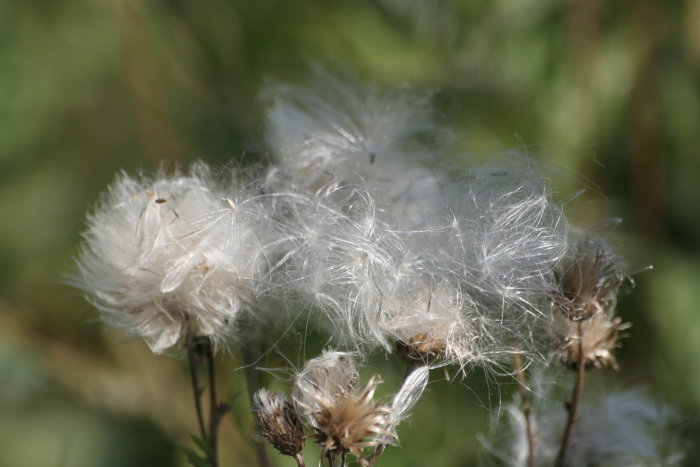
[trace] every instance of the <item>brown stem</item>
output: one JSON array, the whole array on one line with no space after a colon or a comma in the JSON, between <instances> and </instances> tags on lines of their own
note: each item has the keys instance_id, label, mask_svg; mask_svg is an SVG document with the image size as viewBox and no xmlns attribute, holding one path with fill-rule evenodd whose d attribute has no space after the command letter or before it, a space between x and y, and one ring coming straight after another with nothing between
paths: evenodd
<instances>
[{"instance_id":1,"label":"brown stem","mask_svg":"<svg viewBox=\"0 0 700 467\"><path fill-rule=\"evenodd\" d=\"M367 464L367 467L372 467L377 463L379 458L385 449L386 449L387 445L379 445L375 450L372 455L368 460Z\"/></svg>"},{"instance_id":2,"label":"brown stem","mask_svg":"<svg viewBox=\"0 0 700 467\"><path fill-rule=\"evenodd\" d=\"M244 365L244 371L247 385L249 402L252 408L254 405L254 394L260 387L260 383L259 376L254 367L255 363L255 359L249 345L245 344L241 346ZM259 467L271 467L271 463L264 445L259 435L253 437L254 448Z\"/></svg>"},{"instance_id":3,"label":"brown stem","mask_svg":"<svg viewBox=\"0 0 700 467\"><path fill-rule=\"evenodd\" d=\"M555 467L563 467L565 461L566 453L575 424L579 416L579 407L584 387L585 367L583 356L583 331L582 322L579 320L578 325L579 352L578 354L579 358L576 364L577 373L572 400L568 405L569 414L566 427L559 452L555 463Z\"/></svg>"},{"instance_id":4,"label":"brown stem","mask_svg":"<svg viewBox=\"0 0 700 467\"><path fill-rule=\"evenodd\" d=\"M521 355L517 352L514 356L514 365L518 384L518 388L521 400L521 406L526 424L526 431L528 450L527 467L534 467L535 451L535 447L536 441L533 434L531 416L531 406L526 382L526 378L523 367Z\"/></svg>"},{"instance_id":5,"label":"brown stem","mask_svg":"<svg viewBox=\"0 0 700 467\"><path fill-rule=\"evenodd\" d=\"M298 467L305 467L305 461L303 455L299 452L293 456L297 463Z\"/></svg>"}]
</instances>

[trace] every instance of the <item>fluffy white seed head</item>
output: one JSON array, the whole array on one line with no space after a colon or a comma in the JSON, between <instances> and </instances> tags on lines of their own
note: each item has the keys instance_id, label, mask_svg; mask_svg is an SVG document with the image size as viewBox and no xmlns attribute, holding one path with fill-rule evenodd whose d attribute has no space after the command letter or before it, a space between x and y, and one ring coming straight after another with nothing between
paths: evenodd
<instances>
[{"instance_id":1,"label":"fluffy white seed head","mask_svg":"<svg viewBox=\"0 0 700 467\"><path fill-rule=\"evenodd\" d=\"M375 87L361 85L351 79L343 79L327 71L316 68L306 86L278 85L269 87L264 96L272 103L267 115L266 142L284 172L290 174L296 186L313 191L331 186L397 179L396 170L403 176L412 170L410 160L418 147L417 138L433 132L435 128L426 99L401 90L383 92ZM407 181L417 177L408 176Z\"/></svg>"},{"instance_id":2,"label":"fluffy white seed head","mask_svg":"<svg viewBox=\"0 0 700 467\"><path fill-rule=\"evenodd\" d=\"M77 285L85 291L89 300L98 308L104 321L131 335L144 338L153 352L160 353L174 346L184 337L209 336L216 346L222 344L232 331L243 299L247 298L252 288L251 283L260 271L261 246L256 226L247 215L245 196L228 197L217 192L205 165L197 164L187 176L177 174L170 176L160 173L152 177L144 176L136 178L123 174L109 187L88 222L85 238L77 263L78 269Z\"/></svg>"},{"instance_id":3,"label":"fluffy white seed head","mask_svg":"<svg viewBox=\"0 0 700 467\"><path fill-rule=\"evenodd\" d=\"M581 467L593 465L650 466L668 466L681 465L684 455L673 427L678 417L674 410L654 398L643 388L634 387L628 389L612 391L602 394L587 392L579 409L579 417L575 425L567 452L565 464L570 467ZM559 452L563 431L566 425L568 413L561 401L564 395L553 390L553 371L538 371L533 374L532 386L540 389L531 395L532 410L530 419L535 440L535 465L552 465ZM528 455L528 444L525 417L519 400L503 406L494 422L490 438L481 440L494 461L508 465L526 467Z\"/></svg>"},{"instance_id":4,"label":"fluffy white seed head","mask_svg":"<svg viewBox=\"0 0 700 467\"><path fill-rule=\"evenodd\" d=\"M451 186L452 219L438 243L442 248L442 270L456 278L464 295L470 297L487 327L493 331L488 334L492 341L491 353L523 352L529 354L541 352L541 344L534 331L538 326L551 322L550 308L551 298L556 289L553 271L567 250L567 225L561 206L554 202L547 181L531 169L517 164L499 168L490 167L474 170L461 183Z\"/></svg>"},{"instance_id":5,"label":"fluffy white seed head","mask_svg":"<svg viewBox=\"0 0 700 467\"><path fill-rule=\"evenodd\" d=\"M285 284L321 312L324 322L333 328L337 339L344 344L350 343L358 347L371 336L377 339L376 319L368 328L365 314L377 314L381 308L382 292L377 281L382 279L387 269L391 267L399 247L398 240L385 225L377 219L372 197L366 191L351 189L337 189L308 197L287 207L287 229L294 238L296 245L287 263Z\"/></svg>"},{"instance_id":6,"label":"fluffy white seed head","mask_svg":"<svg viewBox=\"0 0 700 467\"><path fill-rule=\"evenodd\" d=\"M428 276L418 263L414 269L405 262L400 265L401 271L390 271L385 280L385 300L381 312L376 318L384 339L395 343L396 349L400 357L412 364L429 364L433 367L455 362L463 366L481 361L484 357L481 351L482 338L486 339L486 335L480 336L479 331L488 333L488 329L481 329L476 322L479 318L473 305L454 284L444 279Z\"/></svg>"},{"instance_id":7,"label":"fluffy white seed head","mask_svg":"<svg viewBox=\"0 0 700 467\"><path fill-rule=\"evenodd\" d=\"M601 465L609 462L618 465L663 466L680 465L683 458L683 453L676 444L671 428L677 414L667 406L651 398L645 390L638 388L633 388L610 393L592 403L584 403L581 408L581 420L577 423L567 458L570 466Z\"/></svg>"}]
</instances>

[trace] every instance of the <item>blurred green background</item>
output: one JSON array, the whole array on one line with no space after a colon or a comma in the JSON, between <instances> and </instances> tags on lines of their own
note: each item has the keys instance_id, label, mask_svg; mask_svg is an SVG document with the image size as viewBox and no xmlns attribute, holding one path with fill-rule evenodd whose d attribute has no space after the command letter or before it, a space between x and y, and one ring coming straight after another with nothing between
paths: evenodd
<instances>
[{"instance_id":1,"label":"blurred green background","mask_svg":"<svg viewBox=\"0 0 700 467\"><path fill-rule=\"evenodd\" d=\"M662 400L671 401L683 415L675 429L690 440L700 436L700 137L700 2L689 0L443 0L252 0L76 0L60 2L0 0L0 466L160 466L185 465L176 445L188 443L196 428L184 363L167 356L153 357L142 342L129 343L97 322L97 314L62 278L71 271L86 213L118 169L133 172L202 159L214 165L258 160L263 111L257 95L268 79L300 81L311 62L349 66L369 81L434 90L440 117L457 131L461 153L483 155L515 147L544 162L562 199L585 187L588 191L569 204L571 217L584 225L616 216L626 221L609 234L634 271L653 263L654 270L636 275L637 290L621 300L621 314L634 325L620 352L621 371L602 373L610 386L646 385ZM392 448L380 464L388 466L473 466L478 456L477 432L488 432L489 407L507 396L477 374L455 383L434 382L401 433L403 448ZM231 416L222 423L222 465L253 465L253 452ZM245 412L244 381L236 351L219 361L221 388L228 387L238 410ZM383 372L387 393L395 388L401 373L394 361L380 356L374 364ZM686 465L700 465L700 456L690 448ZM292 459L278 457L278 466L292 466ZM295 357L295 338L285 347ZM272 358L265 364L279 366L284 361ZM468 165L472 159L460 156L459 163Z\"/></svg>"}]
</instances>

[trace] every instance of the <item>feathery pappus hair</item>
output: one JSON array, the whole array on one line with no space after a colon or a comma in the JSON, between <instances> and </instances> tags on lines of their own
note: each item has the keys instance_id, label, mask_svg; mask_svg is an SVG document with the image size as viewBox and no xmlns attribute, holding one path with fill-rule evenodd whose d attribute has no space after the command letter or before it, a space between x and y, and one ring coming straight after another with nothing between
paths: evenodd
<instances>
[{"instance_id":1,"label":"feathery pappus hair","mask_svg":"<svg viewBox=\"0 0 700 467\"><path fill-rule=\"evenodd\" d=\"M594 465L637 466L673 466L682 465L684 452L673 427L678 418L677 413L663 403L651 397L648 391L638 386L602 394L590 395L584 399L579 411L580 417L574 428L564 464L568 467L584 467ZM525 416L519 403L513 402L505 405L494 420L490 437L481 437L482 444L488 453L486 465L507 465L513 467L527 467L528 445ZM552 373L546 371L535 374L541 380L533 383L545 390L535 397L530 418L535 438L535 465L552 465L558 453L567 415L561 403L552 397L551 380Z\"/></svg>"},{"instance_id":2,"label":"feathery pappus hair","mask_svg":"<svg viewBox=\"0 0 700 467\"><path fill-rule=\"evenodd\" d=\"M480 359L479 346L483 339L476 334L480 331L488 332L479 323L473 307L455 284L448 281L453 278L436 276L429 254L425 252L418 258L409 251L403 236L392 231L386 223L380 220L370 192L354 188L338 188L306 197L298 197L286 208L288 232L298 243L286 264L284 284L315 305L327 326L339 342L360 350L382 348L389 352L401 345L399 353L415 363L437 365L458 362L463 365Z\"/></svg>"},{"instance_id":3,"label":"feathery pappus hair","mask_svg":"<svg viewBox=\"0 0 700 467\"><path fill-rule=\"evenodd\" d=\"M331 329L339 343L360 347L369 340L380 338L375 324L369 324L364 317L368 313L377 314L381 306L382 292L377 282L391 265L400 247L398 238L377 218L373 199L369 193L358 188L337 188L329 191L309 196L295 198L286 208L287 231L295 244L285 266L285 276L282 283L320 311L321 322Z\"/></svg>"},{"instance_id":4,"label":"feathery pappus hair","mask_svg":"<svg viewBox=\"0 0 700 467\"><path fill-rule=\"evenodd\" d=\"M326 350L318 357L307 362L306 366L297 375L293 393L293 400L298 412L302 418L314 431L314 436L322 447L323 451L338 454L349 452L360 458L365 448L382 445L389 445L397 443L396 426L406 417L426 387L428 379L428 367L421 367L411 373L389 405L374 400L374 394L381 381L378 375L373 376L363 387L359 383L359 372L354 362L355 355L351 353Z\"/></svg>"},{"instance_id":5,"label":"feathery pappus hair","mask_svg":"<svg viewBox=\"0 0 700 467\"><path fill-rule=\"evenodd\" d=\"M475 311L476 322L484 332L481 346L483 354L490 355L490 360L507 359L516 351L526 357L540 357L543 345L535 330L551 321L550 309L551 297L555 290L553 276L555 268L567 251L567 223L561 206L554 200L547 180L523 162L514 161L507 165L476 168L448 187L448 215L445 219L445 227L433 242L440 247L438 268L446 275L453 277L465 297L469 297Z\"/></svg>"},{"instance_id":6,"label":"feathery pappus hair","mask_svg":"<svg viewBox=\"0 0 700 467\"><path fill-rule=\"evenodd\" d=\"M346 184L373 183L389 180L393 183L397 181L396 174L409 175L407 179L416 181L419 177L409 176L416 166L412 162L418 152L425 159L424 146L418 141L429 139L437 130L428 98L406 89L383 91L376 86L360 84L355 78L336 74L317 66L313 68L305 85L270 85L263 94L263 99L271 104L267 112L266 142L282 171L291 175L294 185L305 191L313 191Z\"/></svg>"}]
</instances>

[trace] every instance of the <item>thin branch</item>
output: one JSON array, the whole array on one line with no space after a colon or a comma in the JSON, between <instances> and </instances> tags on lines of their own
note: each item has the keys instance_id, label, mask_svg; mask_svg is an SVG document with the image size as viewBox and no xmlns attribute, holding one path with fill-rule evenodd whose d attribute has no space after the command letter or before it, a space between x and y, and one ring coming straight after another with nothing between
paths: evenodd
<instances>
[{"instance_id":1,"label":"thin branch","mask_svg":"<svg viewBox=\"0 0 700 467\"><path fill-rule=\"evenodd\" d=\"M209 432L210 460L212 467L216 467L218 464L217 456L218 438L217 433L220 420L220 408L217 400L215 379L214 356L210 340L207 337L205 347L208 370L209 382L210 408L209 423Z\"/></svg>"},{"instance_id":2,"label":"thin branch","mask_svg":"<svg viewBox=\"0 0 700 467\"><path fill-rule=\"evenodd\" d=\"M579 416L579 408L584 386L585 368L585 364L583 356L583 331L582 322L578 321L579 358L576 364L577 374L572 400L568 405L569 416L559 452L555 463L555 467L563 467L566 457L566 453L575 424Z\"/></svg>"},{"instance_id":3,"label":"thin branch","mask_svg":"<svg viewBox=\"0 0 700 467\"><path fill-rule=\"evenodd\" d=\"M379 445L375 450L372 455L368 460L367 464L367 467L372 467L378 462L379 458L384 451L386 449L387 445Z\"/></svg>"},{"instance_id":4,"label":"thin branch","mask_svg":"<svg viewBox=\"0 0 700 467\"><path fill-rule=\"evenodd\" d=\"M525 418L526 426L526 431L528 450L527 467L534 467L535 451L536 441L533 434L531 416L531 407L525 374L522 362L522 356L517 352L514 356L514 365L518 384L518 388L521 400L521 406L523 414Z\"/></svg>"}]
</instances>

